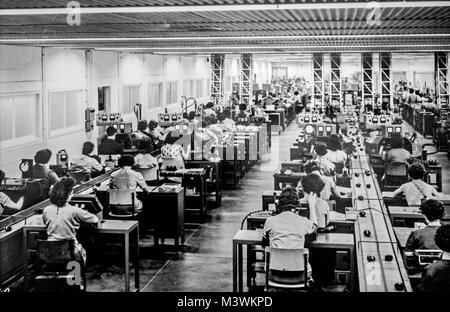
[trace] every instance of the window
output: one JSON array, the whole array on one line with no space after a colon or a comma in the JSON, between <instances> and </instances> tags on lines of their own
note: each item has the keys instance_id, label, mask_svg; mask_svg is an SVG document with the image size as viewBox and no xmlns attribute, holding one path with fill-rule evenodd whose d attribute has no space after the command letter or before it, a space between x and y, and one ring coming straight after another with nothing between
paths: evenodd
<instances>
[{"instance_id":1,"label":"window","mask_svg":"<svg viewBox=\"0 0 450 312\"><path fill-rule=\"evenodd\" d=\"M206 91L204 95L204 96L208 96L210 95L211 85L211 79L209 78L207 78L206 83Z\"/></svg>"},{"instance_id":2,"label":"window","mask_svg":"<svg viewBox=\"0 0 450 312\"><path fill-rule=\"evenodd\" d=\"M50 113L50 129L52 135L59 134L63 130L74 130L82 127L81 120L81 113L84 109L85 106L83 96L83 90L74 90L72 91L65 91L51 92L49 105Z\"/></svg>"},{"instance_id":3,"label":"window","mask_svg":"<svg viewBox=\"0 0 450 312\"><path fill-rule=\"evenodd\" d=\"M111 89L108 85L107 87L98 87L98 111L109 111L110 103L110 99Z\"/></svg>"},{"instance_id":4,"label":"window","mask_svg":"<svg viewBox=\"0 0 450 312\"><path fill-rule=\"evenodd\" d=\"M151 109L152 108L160 107L162 105L161 101L162 83L155 83L153 84L149 84L148 87L148 91L147 108Z\"/></svg>"},{"instance_id":5,"label":"window","mask_svg":"<svg viewBox=\"0 0 450 312\"><path fill-rule=\"evenodd\" d=\"M190 96L191 98L194 94L194 80L190 79L192 80L187 80L183 81L183 95L189 98Z\"/></svg>"},{"instance_id":6,"label":"window","mask_svg":"<svg viewBox=\"0 0 450 312\"><path fill-rule=\"evenodd\" d=\"M178 82L176 81L172 82L167 82L166 85L166 104L172 104L177 103L178 99Z\"/></svg>"},{"instance_id":7,"label":"window","mask_svg":"<svg viewBox=\"0 0 450 312\"><path fill-rule=\"evenodd\" d=\"M200 79L196 80L196 97L204 97L204 81L203 79Z\"/></svg>"},{"instance_id":8,"label":"window","mask_svg":"<svg viewBox=\"0 0 450 312\"><path fill-rule=\"evenodd\" d=\"M132 113L133 111L134 106L136 103L140 103L140 85L125 85L127 86L123 86L123 98L122 109L122 113Z\"/></svg>"},{"instance_id":9,"label":"window","mask_svg":"<svg viewBox=\"0 0 450 312\"><path fill-rule=\"evenodd\" d=\"M4 96L0 97L0 140L2 148L27 143L36 140L39 136L39 121L41 120L39 106L39 94L27 94L25 95Z\"/></svg>"},{"instance_id":10,"label":"window","mask_svg":"<svg viewBox=\"0 0 450 312\"><path fill-rule=\"evenodd\" d=\"M226 76L225 79L225 92L231 92L232 88L231 89L232 83L232 77L230 76Z\"/></svg>"}]
</instances>

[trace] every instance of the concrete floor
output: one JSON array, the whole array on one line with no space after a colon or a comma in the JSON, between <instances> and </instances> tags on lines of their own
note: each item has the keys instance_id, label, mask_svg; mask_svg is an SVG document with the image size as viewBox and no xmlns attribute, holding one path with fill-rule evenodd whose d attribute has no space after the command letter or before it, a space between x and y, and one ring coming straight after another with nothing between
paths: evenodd
<instances>
[{"instance_id":1,"label":"concrete floor","mask_svg":"<svg viewBox=\"0 0 450 312\"><path fill-rule=\"evenodd\" d=\"M157 252L153 247L153 235L145 235L140 241L140 289L144 292L171 291L176 292L187 291L191 292L206 291L232 291L232 238L239 229L244 216L249 212L261 209L261 196L264 191L273 189L273 173L278 169L280 162L289 160L289 149L295 140L298 130L297 126L294 122L279 136L273 136L270 158L254 166L247 174L237 189L224 191L222 206L208 210L208 217L205 223L191 223L187 225L185 245L177 252L171 247L173 240L167 240L164 249ZM124 291L124 275L122 253L105 256L105 264L92 266L88 270L87 276L88 282L88 291L112 291L117 292ZM448 175L450 164L446 154L440 153L429 158L439 160L443 167L443 189L445 193L450 193L450 175ZM133 269L130 279L134 280Z\"/></svg>"}]
</instances>

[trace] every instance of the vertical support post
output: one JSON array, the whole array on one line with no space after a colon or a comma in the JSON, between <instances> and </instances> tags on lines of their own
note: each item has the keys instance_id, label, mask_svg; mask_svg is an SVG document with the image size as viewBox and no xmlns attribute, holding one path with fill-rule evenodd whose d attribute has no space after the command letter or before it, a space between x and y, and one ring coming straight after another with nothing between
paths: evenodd
<instances>
[{"instance_id":1,"label":"vertical support post","mask_svg":"<svg viewBox=\"0 0 450 312\"><path fill-rule=\"evenodd\" d=\"M216 105L224 105L224 64L225 54L211 54L211 77L210 81L211 101Z\"/></svg>"},{"instance_id":2,"label":"vertical support post","mask_svg":"<svg viewBox=\"0 0 450 312\"><path fill-rule=\"evenodd\" d=\"M448 52L435 52L435 80L436 100L436 104L440 106L443 105L449 105L449 96L450 92L449 87L449 69Z\"/></svg>"},{"instance_id":3,"label":"vertical support post","mask_svg":"<svg viewBox=\"0 0 450 312\"><path fill-rule=\"evenodd\" d=\"M362 53L361 69L362 73L362 104L364 108L368 104L375 105L375 96L373 90L374 85L373 70L373 53Z\"/></svg>"},{"instance_id":4,"label":"vertical support post","mask_svg":"<svg viewBox=\"0 0 450 312\"><path fill-rule=\"evenodd\" d=\"M240 102L251 106L252 93L253 89L252 91L253 83L252 85L253 67L253 55L248 53L244 54L241 54L241 64L239 92L240 98Z\"/></svg>"},{"instance_id":5,"label":"vertical support post","mask_svg":"<svg viewBox=\"0 0 450 312\"><path fill-rule=\"evenodd\" d=\"M392 73L392 52L382 52L379 57L380 67L380 86L381 100L382 102L387 101L392 109L393 106L393 86L391 73Z\"/></svg>"},{"instance_id":6,"label":"vertical support post","mask_svg":"<svg viewBox=\"0 0 450 312\"><path fill-rule=\"evenodd\" d=\"M314 108L318 106L323 107L325 100L325 85L323 72L324 66L324 53L314 53L313 56L313 95L312 99Z\"/></svg>"},{"instance_id":7,"label":"vertical support post","mask_svg":"<svg viewBox=\"0 0 450 312\"><path fill-rule=\"evenodd\" d=\"M330 58L331 65L330 86L330 96L331 104L340 106L343 105L342 89L341 60L341 53L331 53Z\"/></svg>"}]
</instances>

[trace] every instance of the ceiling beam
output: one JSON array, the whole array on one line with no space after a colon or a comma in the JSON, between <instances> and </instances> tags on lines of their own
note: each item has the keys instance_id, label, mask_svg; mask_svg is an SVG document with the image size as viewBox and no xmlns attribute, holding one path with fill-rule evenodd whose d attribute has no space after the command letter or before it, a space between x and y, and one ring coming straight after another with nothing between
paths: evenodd
<instances>
[{"instance_id":1,"label":"ceiling beam","mask_svg":"<svg viewBox=\"0 0 450 312\"><path fill-rule=\"evenodd\" d=\"M343 9L366 9L371 10L375 8L407 8L430 7L450 7L450 1L416 1L368 2L360 1L362 2L338 2L310 3L278 4L229 5L230 4L217 5L189 5L169 6L107 7L82 7L77 9L67 8L38 8L16 9L4 9L0 10L0 16L35 15L64 15L76 12L82 14L101 14L124 13L163 13L186 12L249 11L286 10Z\"/></svg>"}]
</instances>

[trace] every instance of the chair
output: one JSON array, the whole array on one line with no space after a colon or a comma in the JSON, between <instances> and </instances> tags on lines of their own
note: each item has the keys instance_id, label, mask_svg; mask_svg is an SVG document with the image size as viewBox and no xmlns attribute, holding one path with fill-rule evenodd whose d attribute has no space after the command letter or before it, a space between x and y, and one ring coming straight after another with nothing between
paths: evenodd
<instances>
[{"instance_id":1,"label":"chair","mask_svg":"<svg viewBox=\"0 0 450 312\"><path fill-rule=\"evenodd\" d=\"M297 249L287 249L270 247L266 249L266 290L273 288L308 290L308 260L309 252L307 248Z\"/></svg>"},{"instance_id":2,"label":"chair","mask_svg":"<svg viewBox=\"0 0 450 312\"><path fill-rule=\"evenodd\" d=\"M383 181L383 191L393 191L399 187L403 184L408 182L408 178L407 171L408 165L405 163L395 162L390 163L385 163L385 173Z\"/></svg>"},{"instance_id":3,"label":"chair","mask_svg":"<svg viewBox=\"0 0 450 312\"><path fill-rule=\"evenodd\" d=\"M134 217L138 214L135 212L136 204L136 194L134 190L128 189L108 189L109 197L109 216L114 218L125 219L129 219Z\"/></svg>"},{"instance_id":4,"label":"chair","mask_svg":"<svg viewBox=\"0 0 450 312\"><path fill-rule=\"evenodd\" d=\"M65 292L82 291L86 291L86 278L85 274L84 261L79 259L75 254L75 244L74 240L68 240L52 241L39 239L36 240L37 268L37 275L35 281L35 291ZM72 260L80 265L80 276L76 276L75 268L69 264ZM80 283L76 284L78 278Z\"/></svg>"}]
</instances>

